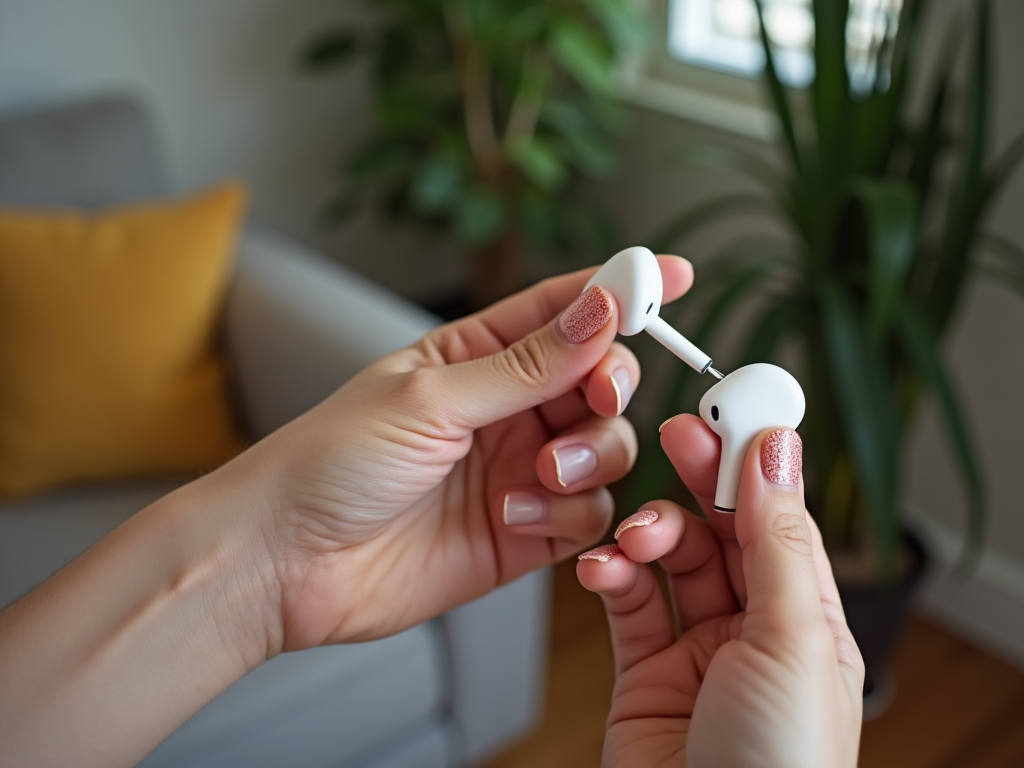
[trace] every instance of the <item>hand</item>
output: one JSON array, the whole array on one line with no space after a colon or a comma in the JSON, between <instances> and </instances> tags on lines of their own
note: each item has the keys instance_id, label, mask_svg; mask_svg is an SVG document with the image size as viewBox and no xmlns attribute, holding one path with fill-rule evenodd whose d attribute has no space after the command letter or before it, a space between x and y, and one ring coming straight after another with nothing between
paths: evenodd
<instances>
[{"instance_id":1,"label":"hand","mask_svg":"<svg viewBox=\"0 0 1024 768\"><path fill-rule=\"evenodd\" d=\"M602 595L609 617L617 674L604 750L604 766L771 767L851 768L857 764L864 666L846 622L821 537L803 505L800 438L790 430L773 430L756 437L746 458L735 516L713 511L720 446L717 438L697 416L678 416L662 427L662 445L701 506L708 522L670 502L654 501L619 526L617 544L582 554L577 571L583 586ZM668 592L680 634L674 634L673 620L649 563L657 559L668 575Z\"/></svg>"},{"instance_id":2,"label":"hand","mask_svg":"<svg viewBox=\"0 0 1024 768\"><path fill-rule=\"evenodd\" d=\"M285 651L345 640L363 640L394 633L485 593L529 571L564 558L601 538L612 518L614 504L604 485L622 477L633 465L637 448L632 427L620 414L640 378L638 362L624 346L614 343L617 311L610 294L597 288L562 315L579 295L593 269L545 282L471 317L438 328L421 341L370 366L317 407L251 448L223 473L257 477L267 514L263 526L280 593L280 635L269 644ZM690 263L675 257L661 257L666 302L683 294L693 282Z\"/></svg>"},{"instance_id":3,"label":"hand","mask_svg":"<svg viewBox=\"0 0 1024 768\"><path fill-rule=\"evenodd\" d=\"M594 269L551 280L469 318L437 329L420 342L367 368L316 408L259 442L227 464L163 497L132 517L25 597L0 612L0 763L15 765L133 766L186 719L251 669L279 651L390 635L599 540L612 517L612 500L603 486L627 473L636 455L635 434L620 414L640 379L638 364L625 347L613 343L617 322L613 298L601 289L576 299ZM661 258L666 300L677 298L692 284L692 269L682 258Z\"/></svg>"}]
</instances>

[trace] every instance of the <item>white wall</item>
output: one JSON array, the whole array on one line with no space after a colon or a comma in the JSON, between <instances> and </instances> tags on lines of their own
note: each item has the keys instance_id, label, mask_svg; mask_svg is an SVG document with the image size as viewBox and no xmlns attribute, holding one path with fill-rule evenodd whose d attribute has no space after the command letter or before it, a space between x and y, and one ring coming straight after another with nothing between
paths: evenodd
<instances>
[{"instance_id":1,"label":"white wall","mask_svg":"<svg viewBox=\"0 0 1024 768\"><path fill-rule=\"evenodd\" d=\"M356 18L367 6L356 0L0 0L0 112L37 104L81 98L97 92L128 91L141 95L154 113L172 184L179 190L193 189L227 176L242 177L252 186L254 218L323 248L358 269L408 295L423 297L446 291L459 280L456 251L443 242L425 240L419 233L397 231L366 216L336 232L317 225L315 217L334 187L335 169L343 150L357 140L368 123L367 77L360 70L315 77L299 72L296 53L310 34L331 23Z\"/></svg>"},{"instance_id":2,"label":"white wall","mask_svg":"<svg viewBox=\"0 0 1024 768\"><path fill-rule=\"evenodd\" d=\"M326 22L355 17L361 5L355 0L0 0L0 111L97 92L128 89L144 96L156 115L174 187L187 190L231 174L248 180L254 191L254 217L327 250L376 279L412 297L434 296L458 283L459 262L453 247L362 218L338 232L328 233L314 225L314 215L333 187L335 161L367 125L367 88L359 71L318 79L299 74L294 56L303 40ZM948 347L974 428L989 483L992 519L986 559L976 578L966 584L948 580L943 567L925 596L927 609L1024 664L1024 494L1019 477L1024 466L1024 404L1024 304L1004 288L973 285ZM664 153L686 137L721 138L715 131L654 113L640 112L622 144L624 167L614 184L590 190L611 205L629 238L640 239L682 206L729 188L731 182L712 172L665 168ZM914 438L909 464L907 507L929 535L943 564L949 564L957 551L964 505L954 471L933 417L927 415ZM1017 76L1024 70L1024 50L1017 41L1024 28L1024 2L998 0L995 146L1002 147L1024 127L1024 99ZM992 228L1024 243L1024 173L1019 173L1007 189L992 221ZM695 242L696 255L708 252L714 237ZM946 17L961 0L938 2ZM727 137L762 152L755 142Z\"/></svg>"}]
</instances>

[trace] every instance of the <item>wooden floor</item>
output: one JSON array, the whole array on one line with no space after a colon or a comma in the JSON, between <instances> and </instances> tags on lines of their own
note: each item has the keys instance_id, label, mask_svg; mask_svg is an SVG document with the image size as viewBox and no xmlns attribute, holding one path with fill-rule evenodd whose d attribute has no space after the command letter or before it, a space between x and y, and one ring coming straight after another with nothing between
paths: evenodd
<instances>
[{"instance_id":1,"label":"wooden floor","mask_svg":"<svg viewBox=\"0 0 1024 768\"><path fill-rule=\"evenodd\" d=\"M864 728L860 764L864 768L1024 768L1024 674L923 619L914 618L895 654L892 667L898 691L891 709ZM538 732L486 764L483 768L578 768L599 766L605 718L613 682L611 648L600 600L576 583L574 561L556 568L549 676L545 718Z\"/></svg>"}]
</instances>

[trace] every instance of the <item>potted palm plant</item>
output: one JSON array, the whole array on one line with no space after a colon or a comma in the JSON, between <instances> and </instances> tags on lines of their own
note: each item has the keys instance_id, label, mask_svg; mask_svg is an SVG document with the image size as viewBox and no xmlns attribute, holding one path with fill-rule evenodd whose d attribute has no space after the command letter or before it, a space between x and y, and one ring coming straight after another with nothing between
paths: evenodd
<instances>
[{"instance_id":1,"label":"potted palm plant","mask_svg":"<svg viewBox=\"0 0 1024 768\"><path fill-rule=\"evenodd\" d=\"M765 85L780 128L778 165L723 145L690 145L680 151L685 160L745 174L762 190L714 199L681 213L651 240L661 250L677 247L698 229L766 217L782 226L784 237L745 236L708 261L700 276L694 300L681 310L700 315L675 321L698 329L694 341L710 349L723 322L739 306L757 305L744 328L735 365L772 360L785 348L792 352L808 400L803 426L807 506L818 521L844 591L844 600L871 674L876 673L900 627L911 585L922 565L922 552L902 526L899 506L903 445L924 396L934 396L969 499L964 567L976 559L985 529L985 494L970 433L941 353L941 344L970 278L988 268L1024 287L1024 249L984 231L985 216L1006 179L1024 156L1024 135L994 159L989 146L990 14L989 0L976 0L966 80L958 90L953 71L961 29L952 30L943 56L929 79L927 109L916 119L908 111L908 84L915 79L925 0L906 0L893 11L874 48L871 77L854 84L849 74L846 48L849 0L815 0L814 79L805 93L791 92L780 83L758 0ZM672 475L652 445L635 478L645 498ZM693 405L692 378L682 373L669 389L662 408L664 418ZM895 617L885 624L889 604L896 604Z\"/></svg>"},{"instance_id":2,"label":"potted palm plant","mask_svg":"<svg viewBox=\"0 0 1024 768\"><path fill-rule=\"evenodd\" d=\"M344 64L359 55L369 60L374 80L374 124L370 137L347 156L342 167L342 187L330 210L337 219L362 204L373 204L385 213L447 230L468 250L471 302L480 306L523 287L525 247L606 254L613 245L607 217L574 194L576 180L605 176L615 165L609 142L624 116L613 95L613 70L616 53L645 39L645 25L629 0L499 0L484 3L461 0L379 0L377 21L372 27L332 29L316 37L304 49L302 59L308 69L319 70Z\"/></svg>"}]
</instances>

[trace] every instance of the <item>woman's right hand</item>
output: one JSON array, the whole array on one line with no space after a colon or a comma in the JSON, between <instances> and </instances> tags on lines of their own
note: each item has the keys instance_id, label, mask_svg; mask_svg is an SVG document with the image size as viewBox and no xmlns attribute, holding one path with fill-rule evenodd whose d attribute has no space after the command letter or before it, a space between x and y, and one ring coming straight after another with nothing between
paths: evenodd
<instances>
[{"instance_id":1,"label":"woman's right hand","mask_svg":"<svg viewBox=\"0 0 1024 768\"><path fill-rule=\"evenodd\" d=\"M863 662L847 624L820 534L803 506L800 439L792 430L773 430L756 437L746 458L735 516L713 511L720 448L717 438L698 417L680 415L663 427L662 443L680 475L702 506L708 522L668 501L654 501L618 527L618 546L603 547L581 555L577 575L587 589L600 593L607 609L614 648L617 677L604 748L604 766L681 766L714 768L760 766L851 768L856 765L861 721ZM678 634L673 630L673 618L649 563L657 560L666 571Z\"/></svg>"}]
</instances>

